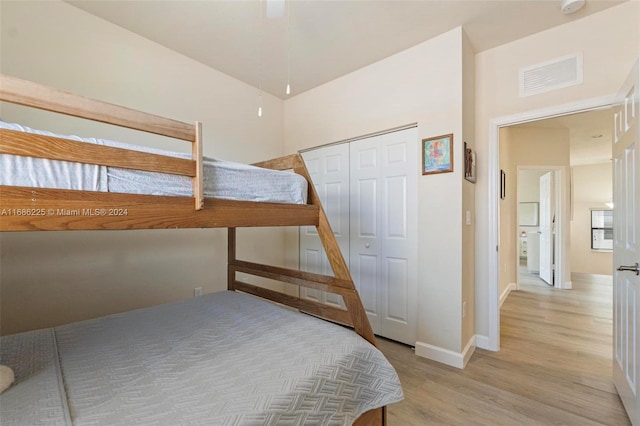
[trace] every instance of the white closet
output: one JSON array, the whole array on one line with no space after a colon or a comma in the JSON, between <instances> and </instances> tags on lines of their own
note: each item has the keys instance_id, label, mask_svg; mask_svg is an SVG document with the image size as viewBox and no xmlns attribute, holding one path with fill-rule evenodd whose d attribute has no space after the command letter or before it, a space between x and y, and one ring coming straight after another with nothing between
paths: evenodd
<instances>
[{"instance_id":1,"label":"white closet","mask_svg":"<svg viewBox=\"0 0 640 426\"><path fill-rule=\"evenodd\" d=\"M303 157L359 292L375 333L382 336L412 345L416 342L417 304L417 179L419 172L419 153L416 127L345 143L323 147L303 153ZM314 227L302 227L300 234L300 261L302 270L332 274ZM301 296L335 306L342 306L340 297L309 289L301 289Z\"/></svg>"}]
</instances>

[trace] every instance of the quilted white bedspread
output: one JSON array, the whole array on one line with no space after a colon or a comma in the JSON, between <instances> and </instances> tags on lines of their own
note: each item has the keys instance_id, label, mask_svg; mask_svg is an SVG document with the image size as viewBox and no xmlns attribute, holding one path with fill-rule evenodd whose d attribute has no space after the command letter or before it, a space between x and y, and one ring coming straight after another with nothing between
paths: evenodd
<instances>
[{"instance_id":1,"label":"quilted white bedspread","mask_svg":"<svg viewBox=\"0 0 640 426\"><path fill-rule=\"evenodd\" d=\"M404 396L395 370L378 350L352 331L316 318L286 309L245 294L224 291L184 301L73 324L56 328L55 335L70 417L74 425L347 425L365 411L400 401ZM23 385L19 383L0 396L3 413L17 411L5 410L6 397ZM3 418L2 424L12 424L10 419Z\"/></svg>"},{"instance_id":2,"label":"quilted white bedspread","mask_svg":"<svg viewBox=\"0 0 640 426\"><path fill-rule=\"evenodd\" d=\"M191 178L183 176L44 159L4 154L0 154L0 185L38 187L108 192L192 197L193 193ZM266 169L244 164L218 160L204 157L204 197L248 201L301 204L306 204L307 196L307 180L301 176L290 172ZM64 136L19 125L0 121L0 128L57 137L61 137L75 141L148 152L163 155L190 159L191 155L132 145L114 141L92 138L83 138L76 136Z\"/></svg>"}]
</instances>

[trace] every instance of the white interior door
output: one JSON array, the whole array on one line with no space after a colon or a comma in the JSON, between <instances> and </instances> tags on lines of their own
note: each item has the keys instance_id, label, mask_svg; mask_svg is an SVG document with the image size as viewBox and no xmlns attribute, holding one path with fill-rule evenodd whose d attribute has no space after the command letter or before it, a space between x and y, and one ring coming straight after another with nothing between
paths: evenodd
<instances>
[{"instance_id":1,"label":"white interior door","mask_svg":"<svg viewBox=\"0 0 640 426\"><path fill-rule=\"evenodd\" d=\"M553 246L554 242L553 237L554 207L553 172L548 172L540 177L540 216L539 263L540 278L553 286Z\"/></svg>"},{"instance_id":2,"label":"white interior door","mask_svg":"<svg viewBox=\"0 0 640 426\"><path fill-rule=\"evenodd\" d=\"M350 194L350 270L375 333L382 336L413 345L416 341L417 309L417 204L416 198L418 169L417 144L417 129L412 128L350 143L351 180Z\"/></svg>"},{"instance_id":3,"label":"white interior door","mask_svg":"<svg viewBox=\"0 0 640 426\"><path fill-rule=\"evenodd\" d=\"M349 149L348 144L337 144L302 153L302 155L337 241L348 265L349 259ZM316 229L313 225L306 227L301 227L300 236L300 269L304 271L333 276L332 271ZM342 297L334 294L307 288L300 288L300 297L339 307L344 307Z\"/></svg>"},{"instance_id":4,"label":"white interior door","mask_svg":"<svg viewBox=\"0 0 640 426\"><path fill-rule=\"evenodd\" d=\"M631 421L635 425L640 425L640 396L638 390L638 356L637 343L640 337L638 322L638 300L640 296L640 279L638 268L640 261L640 205L640 183L638 182L640 170L640 121L639 98L640 72L637 62L620 93L621 102L616 108L614 115L613 172L614 176L614 243L613 254L614 268L613 311L614 327L613 374L614 383Z\"/></svg>"}]
</instances>

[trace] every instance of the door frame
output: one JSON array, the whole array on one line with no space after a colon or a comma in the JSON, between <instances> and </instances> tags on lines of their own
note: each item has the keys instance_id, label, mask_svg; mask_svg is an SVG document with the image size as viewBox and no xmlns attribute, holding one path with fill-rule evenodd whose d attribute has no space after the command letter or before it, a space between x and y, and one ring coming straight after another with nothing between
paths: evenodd
<instances>
[{"instance_id":1,"label":"door frame","mask_svg":"<svg viewBox=\"0 0 640 426\"><path fill-rule=\"evenodd\" d=\"M567 245L565 236L570 236L569 231L570 210L571 208L567 192L567 174L571 173L562 166L547 166L521 165L517 166L518 179L520 171L527 170L547 171L553 172L555 200L554 201L557 213L556 232L562 238L556 238L553 245L554 251L555 278L553 288L571 289L571 282L567 283L558 282L558 277L562 277L569 266L565 254L570 249ZM519 226L517 223L515 232L516 242L515 247L517 252L515 270L519 271L520 264L519 253ZM516 289L520 289L520 275L518 271L516 275ZM519 193L518 191L517 208L516 217L519 217ZM559 288L559 284L564 285Z\"/></svg>"},{"instance_id":2,"label":"door frame","mask_svg":"<svg viewBox=\"0 0 640 426\"><path fill-rule=\"evenodd\" d=\"M590 98L574 102L519 113L490 119L489 128L488 169L488 236L486 249L488 254L488 289L487 293L488 299L488 345L487 350L500 351L500 332L499 255L500 220L499 197L500 168L499 145L499 129L503 127L583 112L609 108L613 106L615 102L616 94L594 98Z\"/></svg>"}]
</instances>

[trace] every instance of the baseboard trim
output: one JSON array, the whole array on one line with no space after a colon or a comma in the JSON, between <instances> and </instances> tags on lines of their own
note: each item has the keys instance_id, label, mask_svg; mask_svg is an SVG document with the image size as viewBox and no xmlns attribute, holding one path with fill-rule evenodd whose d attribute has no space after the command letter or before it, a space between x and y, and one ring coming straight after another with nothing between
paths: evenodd
<instances>
[{"instance_id":1,"label":"baseboard trim","mask_svg":"<svg viewBox=\"0 0 640 426\"><path fill-rule=\"evenodd\" d=\"M476 338L474 334L469 340L465 346L462 353L463 359L463 367L461 368L465 368L471 357L475 351L476 347Z\"/></svg>"},{"instance_id":2,"label":"baseboard trim","mask_svg":"<svg viewBox=\"0 0 640 426\"><path fill-rule=\"evenodd\" d=\"M489 341L489 337L487 336L475 334L476 347L478 348L486 350L492 350L490 347Z\"/></svg>"},{"instance_id":3,"label":"baseboard trim","mask_svg":"<svg viewBox=\"0 0 640 426\"><path fill-rule=\"evenodd\" d=\"M509 295L511 291L515 290L517 287L515 283L510 283L505 289L501 295L499 301L499 307L501 308L503 304Z\"/></svg>"},{"instance_id":4,"label":"baseboard trim","mask_svg":"<svg viewBox=\"0 0 640 426\"><path fill-rule=\"evenodd\" d=\"M456 352L422 342L416 342L415 349L415 354L422 357L461 369L464 369L476 348L476 336L472 336L461 353Z\"/></svg>"}]
</instances>

